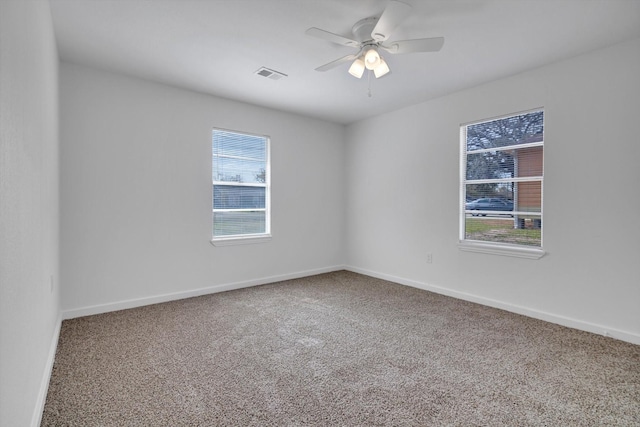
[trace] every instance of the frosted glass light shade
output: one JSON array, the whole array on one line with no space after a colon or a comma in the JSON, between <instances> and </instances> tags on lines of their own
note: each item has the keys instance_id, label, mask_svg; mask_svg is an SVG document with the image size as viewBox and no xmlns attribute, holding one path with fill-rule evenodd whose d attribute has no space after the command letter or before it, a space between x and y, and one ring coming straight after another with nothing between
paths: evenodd
<instances>
[{"instance_id":1,"label":"frosted glass light shade","mask_svg":"<svg viewBox=\"0 0 640 427\"><path fill-rule=\"evenodd\" d=\"M352 64L350 68L349 69L349 73L355 77L357 78L361 78L364 72L365 68L365 64L362 58L357 58Z\"/></svg>"},{"instance_id":2,"label":"frosted glass light shade","mask_svg":"<svg viewBox=\"0 0 640 427\"><path fill-rule=\"evenodd\" d=\"M382 77L383 76L390 72L390 70L386 62L383 58L380 58L380 62L378 66L374 68L374 74L376 78Z\"/></svg>"},{"instance_id":3,"label":"frosted glass light shade","mask_svg":"<svg viewBox=\"0 0 640 427\"><path fill-rule=\"evenodd\" d=\"M380 64L380 57L376 49L374 48L370 48L366 53L364 59L366 69L373 70Z\"/></svg>"}]
</instances>

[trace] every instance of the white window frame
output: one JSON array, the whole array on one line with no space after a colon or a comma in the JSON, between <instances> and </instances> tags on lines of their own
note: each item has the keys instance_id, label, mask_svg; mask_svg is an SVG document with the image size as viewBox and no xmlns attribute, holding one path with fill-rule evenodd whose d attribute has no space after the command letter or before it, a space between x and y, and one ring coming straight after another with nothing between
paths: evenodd
<instances>
[{"instance_id":1,"label":"white window frame","mask_svg":"<svg viewBox=\"0 0 640 427\"><path fill-rule=\"evenodd\" d=\"M467 126L484 123L535 112L544 111L543 107L530 110L497 117L460 124L460 174L459 178L460 186L459 231L459 249L465 251L532 259L538 259L545 255L543 247L543 229L541 229L541 247L533 247L522 245L466 239L466 222L467 214L472 212L465 209L466 201L466 184L496 183L505 182L541 182L541 205L539 213L514 211L514 218L519 215L538 216L542 222L544 202L544 169L542 176L524 177L519 177L499 179L467 180ZM484 152L490 152L529 148L539 146L544 148L544 136L543 141L539 142L471 151L476 154ZM501 211L482 211L488 214L505 214Z\"/></svg>"},{"instance_id":2,"label":"white window frame","mask_svg":"<svg viewBox=\"0 0 640 427\"><path fill-rule=\"evenodd\" d=\"M270 136L239 131L220 128L213 128L211 134L212 141L211 144L212 174L211 201L210 205L212 209L211 220L211 244L215 246L224 246L244 244L262 243L270 241L272 237L271 232L271 146L271 141ZM254 137L263 138L265 141L265 153L266 157L265 164L265 183L244 183L224 181L217 181L213 179L213 160L215 157L213 150L213 136L216 131L232 133ZM265 233L242 234L219 236L213 236L214 224L214 212L240 212L243 211L265 211ZM215 185L226 186L240 186L265 188L265 208L237 209L213 209L213 189Z\"/></svg>"}]
</instances>

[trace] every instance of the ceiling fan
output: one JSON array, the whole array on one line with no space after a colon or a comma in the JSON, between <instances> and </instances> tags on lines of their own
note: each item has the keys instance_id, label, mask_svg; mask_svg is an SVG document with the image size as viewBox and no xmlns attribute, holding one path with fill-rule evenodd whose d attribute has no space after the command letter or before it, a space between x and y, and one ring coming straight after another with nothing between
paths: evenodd
<instances>
[{"instance_id":1,"label":"ceiling fan","mask_svg":"<svg viewBox=\"0 0 640 427\"><path fill-rule=\"evenodd\" d=\"M319 38L345 46L357 48L359 50L356 54L348 55L316 68L315 71L327 71L347 62L353 61L348 73L360 79L366 69L372 71L377 79L385 75L390 71L388 64L380 54L380 50L393 54L400 54L422 52L438 52L444 44L444 37L439 37L405 40L386 43L394 29L410 14L412 7L400 1L391 0L380 17L371 17L360 20L352 28L353 40L315 27L309 28L305 33L310 36Z\"/></svg>"}]
</instances>

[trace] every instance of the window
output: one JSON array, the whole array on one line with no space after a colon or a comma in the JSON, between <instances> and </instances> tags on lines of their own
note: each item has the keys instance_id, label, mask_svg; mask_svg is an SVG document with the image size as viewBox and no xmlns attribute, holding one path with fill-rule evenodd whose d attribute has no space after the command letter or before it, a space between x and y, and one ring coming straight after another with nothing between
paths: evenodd
<instances>
[{"instance_id":1,"label":"window","mask_svg":"<svg viewBox=\"0 0 640 427\"><path fill-rule=\"evenodd\" d=\"M497 119L469 124L461 126L461 157L460 161L461 179L460 238L462 249L475 250L535 258L542 256L543 180L544 111L538 110Z\"/></svg>"},{"instance_id":2,"label":"window","mask_svg":"<svg viewBox=\"0 0 640 427\"><path fill-rule=\"evenodd\" d=\"M212 243L216 244L232 243L246 243L268 239L270 235L270 183L269 138L264 136L251 135L224 130L214 129L212 135L212 223Z\"/></svg>"}]
</instances>

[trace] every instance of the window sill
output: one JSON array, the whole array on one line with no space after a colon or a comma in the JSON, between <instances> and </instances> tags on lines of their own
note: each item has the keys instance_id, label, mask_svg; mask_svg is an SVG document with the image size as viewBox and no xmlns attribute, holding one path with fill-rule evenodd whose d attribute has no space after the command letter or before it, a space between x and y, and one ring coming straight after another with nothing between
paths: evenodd
<instances>
[{"instance_id":1,"label":"window sill","mask_svg":"<svg viewBox=\"0 0 640 427\"><path fill-rule=\"evenodd\" d=\"M271 241L272 236L270 234L266 235L250 236L241 237L237 237L219 238L213 239L209 242L214 246L230 246L235 245L250 244L265 243Z\"/></svg>"},{"instance_id":2,"label":"window sill","mask_svg":"<svg viewBox=\"0 0 640 427\"><path fill-rule=\"evenodd\" d=\"M506 256L530 259L539 259L547 253L543 250L538 248L532 248L517 246L502 245L486 243L464 241L466 242L459 242L458 246L460 250L464 251Z\"/></svg>"}]
</instances>

